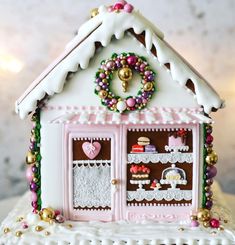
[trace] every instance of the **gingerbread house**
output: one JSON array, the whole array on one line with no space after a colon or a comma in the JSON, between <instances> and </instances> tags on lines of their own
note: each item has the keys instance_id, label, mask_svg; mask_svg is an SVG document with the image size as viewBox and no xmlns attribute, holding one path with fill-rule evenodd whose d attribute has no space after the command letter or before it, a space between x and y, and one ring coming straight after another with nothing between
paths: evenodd
<instances>
[{"instance_id":1,"label":"gingerbread house","mask_svg":"<svg viewBox=\"0 0 235 245\"><path fill-rule=\"evenodd\" d=\"M44 207L51 207L62 210L65 217L72 220L99 220L103 221L132 220L177 221L187 219L200 208L211 209L212 201L210 186L216 173L215 164L218 158L212 148L212 120L209 113L223 107L223 102L214 90L164 39L162 32L151 23L129 4L118 3L108 7L103 6L93 11L91 19L82 25L74 39L67 45L63 54L42 73L16 102L16 111L22 119L32 113L33 128L31 132L30 147L26 160L28 167L27 174L32 195L32 204L34 212Z\"/></svg>"}]
</instances>

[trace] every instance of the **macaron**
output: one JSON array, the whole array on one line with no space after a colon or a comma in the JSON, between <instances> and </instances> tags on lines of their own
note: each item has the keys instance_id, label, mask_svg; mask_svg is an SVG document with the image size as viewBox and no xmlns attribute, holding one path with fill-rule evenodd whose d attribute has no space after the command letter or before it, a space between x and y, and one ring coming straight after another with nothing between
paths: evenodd
<instances>
[{"instance_id":1,"label":"macaron","mask_svg":"<svg viewBox=\"0 0 235 245\"><path fill-rule=\"evenodd\" d=\"M138 145L139 145L143 146L151 144L150 143L150 139L147 137L139 137L138 139L138 143L137 141Z\"/></svg>"}]
</instances>

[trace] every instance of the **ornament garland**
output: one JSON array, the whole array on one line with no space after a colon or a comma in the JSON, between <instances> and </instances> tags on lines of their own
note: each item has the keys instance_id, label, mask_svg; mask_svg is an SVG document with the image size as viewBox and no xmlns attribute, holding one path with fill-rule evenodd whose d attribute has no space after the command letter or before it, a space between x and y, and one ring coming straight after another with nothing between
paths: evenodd
<instances>
[{"instance_id":1,"label":"ornament garland","mask_svg":"<svg viewBox=\"0 0 235 245\"><path fill-rule=\"evenodd\" d=\"M40 127L41 129L40 120L40 109L37 109L33 115L31 120L33 123L33 127L31 131L31 135L30 142L29 150L27 154L26 160L26 164L30 166L27 167L26 176L29 183L31 193L32 201L33 212L36 213L38 209L39 211L41 208L41 185L40 164L41 159L40 148Z\"/></svg>"},{"instance_id":2,"label":"ornament garland","mask_svg":"<svg viewBox=\"0 0 235 245\"><path fill-rule=\"evenodd\" d=\"M145 58L137 55L133 53L124 53L118 54L114 53L111 58L106 60L102 61L99 69L96 74L95 85L96 83L95 92L101 99L101 103L106 106L109 110L121 113L128 111L131 111L143 109L147 104L151 98L155 91L155 73L150 67ZM139 73L141 77L141 86L137 94L137 95L124 98L114 94L110 89L110 85L113 79L113 73L117 70L119 79L122 81L123 92L127 91L129 82L133 76L133 72Z\"/></svg>"}]
</instances>

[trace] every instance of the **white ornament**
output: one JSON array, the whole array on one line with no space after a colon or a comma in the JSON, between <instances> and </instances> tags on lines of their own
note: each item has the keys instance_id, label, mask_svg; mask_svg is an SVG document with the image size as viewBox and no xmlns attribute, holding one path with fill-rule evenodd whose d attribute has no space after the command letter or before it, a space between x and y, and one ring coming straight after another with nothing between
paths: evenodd
<instances>
[{"instance_id":1,"label":"white ornament","mask_svg":"<svg viewBox=\"0 0 235 245\"><path fill-rule=\"evenodd\" d=\"M121 113L126 110L127 106L125 102L123 101L119 101L117 104L117 108L119 111Z\"/></svg>"}]
</instances>

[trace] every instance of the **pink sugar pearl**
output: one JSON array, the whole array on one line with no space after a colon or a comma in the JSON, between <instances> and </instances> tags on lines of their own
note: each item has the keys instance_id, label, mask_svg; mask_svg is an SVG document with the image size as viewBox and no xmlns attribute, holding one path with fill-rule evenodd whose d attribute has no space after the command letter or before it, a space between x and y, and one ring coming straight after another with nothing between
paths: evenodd
<instances>
[{"instance_id":1,"label":"pink sugar pearl","mask_svg":"<svg viewBox=\"0 0 235 245\"><path fill-rule=\"evenodd\" d=\"M125 12L130 13L133 11L134 7L130 4L126 3L128 4L125 4L124 9Z\"/></svg>"},{"instance_id":2,"label":"pink sugar pearl","mask_svg":"<svg viewBox=\"0 0 235 245\"><path fill-rule=\"evenodd\" d=\"M30 182L31 182L33 178L33 175L32 168L30 165L26 170L26 177L29 183Z\"/></svg>"},{"instance_id":3,"label":"pink sugar pearl","mask_svg":"<svg viewBox=\"0 0 235 245\"><path fill-rule=\"evenodd\" d=\"M199 222L195 220L192 220L191 223L191 227L198 227L199 226Z\"/></svg>"},{"instance_id":4,"label":"pink sugar pearl","mask_svg":"<svg viewBox=\"0 0 235 245\"><path fill-rule=\"evenodd\" d=\"M32 192L31 195L32 202L37 202L37 194L34 192Z\"/></svg>"},{"instance_id":5,"label":"pink sugar pearl","mask_svg":"<svg viewBox=\"0 0 235 245\"><path fill-rule=\"evenodd\" d=\"M136 102L135 99L131 98L129 98L129 100L128 98L126 102L129 107L133 107L134 106Z\"/></svg>"},{"instance_id":6,"label":"pink sugar pearl","mask_svg":"<svg viewBox=\"0 0 235 245\"><path fill-rule=\"evenodd\" d=\"M124 5L122 3L119 2L117 3L113 6L114 11L115 10L120 10L124 8Z\"/></svg>"},{"instance_id":7,"label":"pink sugar pearl","mask_svg":"<svg viewBox=\"0 0 235 245\"><path fill-rule=\"evenodd\" d=\"M218 219L212 218L210 221L210 226L213 228L219 228L220 224L220 221Z\"/></svg>"}]
</instances>

